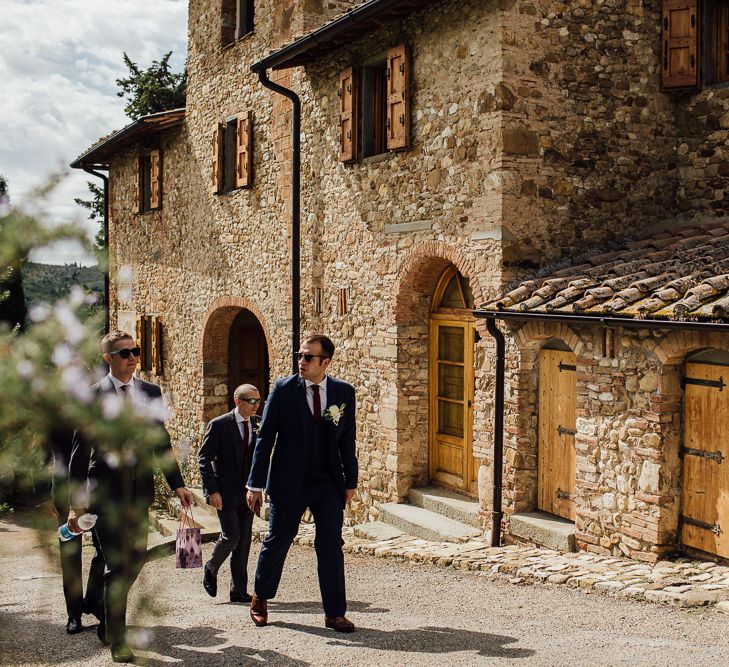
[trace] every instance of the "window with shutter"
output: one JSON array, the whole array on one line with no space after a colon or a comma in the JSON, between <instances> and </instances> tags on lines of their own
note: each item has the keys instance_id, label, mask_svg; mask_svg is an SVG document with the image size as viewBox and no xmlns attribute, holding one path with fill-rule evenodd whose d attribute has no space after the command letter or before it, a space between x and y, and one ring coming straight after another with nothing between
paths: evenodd
<instances>
[{"instance_id":1,"label":"window with shutter","mask_svg":"<svg viewBox=\"0 0 729 667\"><path fill-rule=\"evenodd\" d=\"M358 137L358 88L357 71L353 66L340 72L340 86L339 90L340 100L340 161L349 162L357 159Z\"/></svg>"},{"instance_id":2,"label":"window with shutter","mask_svg":"<svg viewBox=\"0 0 729 667\"><path fill-rule=\"evenodd\" d=\"M410 69L406 44L401 44L389 50L387 56L387 150L397 150L409 148L410 110L409 106L410 86Z\"/></svg>"},{"instance_id":3,"label":"window with shutter","mask_svg":"<svg viewBox=\"0 0 729 667\"><path fill-rule=\"evenodd\" d=\"M136 320L136 327L137 341L141 351L139 363L139 369L142 371L148 371L150 368L149 358L150 360L149 349L149 335L148 316L142 315L137 315Z\"/></svg>"},{"instance_id":4,"label":"window with shutter","mask_svg":"<svg viewBox=\"0 0 729 667\"><path fill-rule=\"evenodd\" d=\"M252 130L253 124L252 117L252 113L249 111L237 117L236 126L236 161L235 186L239 188L242 187L249 187L252 183L251 175L252 169L252 138L253 134Z\"/></svg>"},{"instance_id":5,"label":"window with shutter","mask_svg":"<svg viewBox=\"0 0 729 667\"><path fill-rule=\"evenodd\" d=\"M161 150L157 149L150 152L150 209L162 209L162 155Z\"/></svg>"},{"instance_id":6,"label":"window with shutter","mask_svg":"<svg viewBox=\"0 0 729 667\"><path fill-rule=\"evenodd\" d=\"M663 0L662 17L662 85L664 89L689 88L698 86L699 81L698 40L699 29L698 12L698 0Z\"/></svg>"},{"instance_id":7,"label":"window with shutter","mask_svg":"<svg viewBox=\"0 0 729 667\"><path fill-rule=\"evenodd\" d=\"M254 0L221 0L220 4L221 8L220 39L221 47L224 48L253 31L254 9Z\"/></svg>"},{"instance_id":8,"label":"window with shutter","mask_svg":"<svg viewBox=\"0 0 729 667\"><path fill-rule=\"evenodd\" d=\"M223 157L224 135L224 127L222 123L217 123L212 136L212 179L213 191L217 194L223 192Z\"/></svg>"},{"instance_id":9,"label":"window with shutter","mask_svg":"<svg viewBox=\"0 0 729 667\"><path fill-rule=\"evenodd\" d=\"M163 375L162 356L162 324L158 316L150 316L151 350L151 361L150 368L152 373L158 376Z\"/></svg>"}]
</instances>

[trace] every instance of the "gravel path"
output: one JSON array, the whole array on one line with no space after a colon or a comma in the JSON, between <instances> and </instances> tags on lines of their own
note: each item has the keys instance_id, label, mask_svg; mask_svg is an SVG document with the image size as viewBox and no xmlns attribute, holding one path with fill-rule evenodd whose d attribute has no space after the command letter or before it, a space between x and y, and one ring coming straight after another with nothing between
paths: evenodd
<instances>
[{"instance_id":1,"label":"gravel path","mask_svg":"<svg viewBox=\"0 0 729 667\"><path fill-rule=\"evenodd\" d=\"M227 604L228 573L221 569L219 598L210 599L201 587L201 570L175 570L173 556L149 562L134 589L134 601L146 600L147 606L131 616L138 631L132 642L149 644L138 652L140 665L280 665L286 667L310 665L479 665L510 664L550 666L575 665L693 665L729 665L729 616L712 608L682 609L612 598L577 590L541 585L517 585L487 580L480 574L346 554L350 616L360 629L352 635L340 635L323 628L313 549L295 546L287 562L279 598L270 604L270 626L259 630L252 625L245 606ZM65 614L55 552L41 545L23 517L0 523L0 665L111 665L108 650L101 647L92 628L71 638L64 633ZM212 547L205 544L206 558Z\"/></svg>"}]
</instances>

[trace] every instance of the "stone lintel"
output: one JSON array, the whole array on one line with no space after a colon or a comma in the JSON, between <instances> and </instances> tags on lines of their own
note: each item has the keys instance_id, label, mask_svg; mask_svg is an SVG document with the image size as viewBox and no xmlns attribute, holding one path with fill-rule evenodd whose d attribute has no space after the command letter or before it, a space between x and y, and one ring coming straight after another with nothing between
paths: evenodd
<instances>
[{"instance_id":1,"label":"stone lintel","mask_svg":"<svg viewBox=\"0 0 729 667\"><path fill-rule=\"evenodd\" d=\"M385 234L396 234L419 231L430 231L432 228L432 221L426 220L422 220L418 221L415 221L403 223L385 224L384 230Z\"/></svg>"}]
</instances>

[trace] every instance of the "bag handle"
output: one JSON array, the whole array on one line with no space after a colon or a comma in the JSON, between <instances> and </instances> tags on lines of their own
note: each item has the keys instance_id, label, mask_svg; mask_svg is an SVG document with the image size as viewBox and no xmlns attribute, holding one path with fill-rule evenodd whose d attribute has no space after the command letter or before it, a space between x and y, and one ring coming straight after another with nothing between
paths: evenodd
<instances>
[{"instance_id":1,"label":"bag handle","mask_svg":"<svg viewBox=\"0 0 729 667\"><path fill-rule=\"evenodd\" d=\"M192 506L188 507L183 507L181 512L179 516L178 529L187 527L192 528L196 527L192 511Z\"/></svg>"}]
</instances>

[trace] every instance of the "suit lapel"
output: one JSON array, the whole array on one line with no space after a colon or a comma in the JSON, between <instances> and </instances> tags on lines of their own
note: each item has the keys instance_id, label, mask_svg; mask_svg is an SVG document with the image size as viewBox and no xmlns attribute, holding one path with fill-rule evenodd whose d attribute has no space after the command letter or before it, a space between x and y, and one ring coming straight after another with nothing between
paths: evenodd
<instances>
[{"instance_id":1,"label":"suit lapel","mask_svg":"<svg viewBox=\"0 0 729 667\"><path fill-rule=\"evenodd\" d=\"M297 384L297 403L305 435L309 437L311 425L311 411L308 404L307 395L307 389L305 380L300 375Z\"/></svg>"},{"instance_id":2,"label":"suit lapel","mask_svg":"<svg viewBox=\"0 0 729 667\"><path fill-rule=\"evenodd\" d=\"M230 441L233 448L237 466L240 467L241 461L242 438L235 415L235 409L229 413L229 421Z\"/></svg>"}]
</instances>

